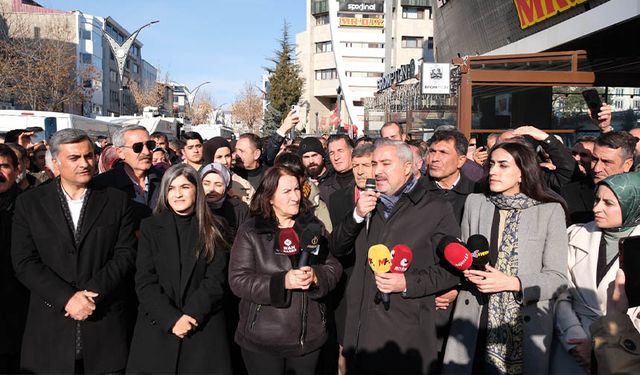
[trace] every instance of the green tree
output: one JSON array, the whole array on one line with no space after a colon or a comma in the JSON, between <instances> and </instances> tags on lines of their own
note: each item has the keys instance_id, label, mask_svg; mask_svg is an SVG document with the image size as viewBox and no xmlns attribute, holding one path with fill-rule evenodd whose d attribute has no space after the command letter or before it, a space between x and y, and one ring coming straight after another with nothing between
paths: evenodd
<instances>
[{"instance_id":1,"label":"green tree","mask_svg":"<svg viewBox=\"0 0 640 375\"><path fill-rule=\"evenodd\" d=\"M291 105L298 103L302 93L304 80L301 76L301 68L295 58L295 46L289 42L289 26L285 19L281 38L278 40L279 44L279 48L275 53L275 57L267 59L276 66L264 68L269 74L269 88L267 91L266 96L268 103L264 116L264 125L262 131L263 135L271 135L280 125L283 119L288 113Z\"/></svg>"}]
</instances>

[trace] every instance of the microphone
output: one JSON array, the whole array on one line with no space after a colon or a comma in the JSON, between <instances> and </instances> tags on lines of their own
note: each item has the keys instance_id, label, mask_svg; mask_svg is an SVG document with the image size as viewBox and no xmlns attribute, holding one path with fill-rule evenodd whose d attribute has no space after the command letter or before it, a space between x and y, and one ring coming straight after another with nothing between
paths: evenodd
<instances>
[{"instance_id":1,"label":"microphone","mask_svg":"<svg viewBox=\"0 0 640 375\"><path fill-rule=\"evenodd\" d=\"M300 253L300 242L299 238L297 234L293 228L284 228L279 231L278 237L278 249L276 250L276 254L290 256L296 255Z\"/></svg>"},{"instance_id":2,"label":"microphone","mask_svg":"<svg viewBox=\"0 0 640 375\"><path fill-rule=\"evenodd\" d=\"M466 246L463 241L456 237L449 235L444 235L436 247L436 254L437 254L439 258L444 258L444 250L446 246L452 243L458 243L464 245L462 246Z\"/></svg>"},{"instance_id":3,"label":"microphone","mask_svg":"<svg viewBox=\"0 0 640 375\"><path fill-rule=\"evenodd\" d=\"M444 251L444 257L447 262L460 271L464 271L470 268L473 261L473 257L471 253L463 244L456 242L452 242L445 246Z\"/></svg>"},{"instance_id":4,"label":"microphone","mask_svg":"<svg viewBox=\"0 0 640 375\"><path fill-rule=\"evenodd\" d=\"M311 254L318 255L320 250L320 240L322 233L322 227L317 223L310 223L307 227L303 232L300 239L300 248L301 252L300 257L298 261L298 269L308 265Z\"/></svg>"},{"instance_id":5,"label":"microphone","mask_svg":"<svg viewBox=\"0 0 640 375\"><path fill-rule=\"evenodd\" d=\"M394 246L391 252L392 259L391 262L391 267L390 271L393 273L403 273L407 271L411 264L413 257L412 251L407 245L403 244L399 244Z\"/></svg>"},{"instance_id":6,"label":"microphone","mask_svg":"<svg viewBox=\"0 0 640 375\"><path fill-rule=\"evenodd\" d=\"M474 234L468 238L467 243L467 247L471 253L473 258L472 261L472 268L478 270L485 271L485 266L489 261L489 243L486 237L480 234Z\"/></svg>"},{"instance_id":7,"label":"microphone","mask_svg":"<svg viewBox=\"0 0 640 375\"><path fill-rule=\"evenodd\" d=\"M365 191L375 191L376 187L376 184L375 179L369 178L370 179L366 179L365 186ZM370 224L370 220L372 215L370 211L366 216L366 230L368 234Z\"/></svg>"},{"instance_id":8,"label":"microphone","mask_svg":"<svg viewBox=\"0 0 640 375\"><path fill-rule=\"evenodd\" d=\"M391 268L391 253L386 245L378 244L370 247L368 253L368 262L370 267L374 272L383 273L389 272ZM390 298L389 294L378 291L374 300L377 304L380 299L383 303L385 310L389 310L390 304Z\"/></svg>"}]
</instances>

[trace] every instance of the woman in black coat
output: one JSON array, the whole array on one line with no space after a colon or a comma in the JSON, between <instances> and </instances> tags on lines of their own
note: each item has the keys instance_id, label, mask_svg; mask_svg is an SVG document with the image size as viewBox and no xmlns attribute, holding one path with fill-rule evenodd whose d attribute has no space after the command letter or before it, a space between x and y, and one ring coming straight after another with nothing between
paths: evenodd
<instances>
[{"instance_id":1,"label":"woman in black coat","mask_svg":"<svg viewBox=\"0 0 640 375\"><path fill-rule=\"evenodd\" d=\"M310 211L310 203L301 196L300 181L293 171L283 166L275 166L267 171L252 201L251 208L252 217L240 227L232 249L229 270L229 280L232 291L240 298L240 318L234 340L240 345L246 366L250 374L283 374L287 373L306 374L314 373L320 349L327 338L325 306L322 300L336 285L342 273L341 265L329 252L324 228ZM300 249L314 250L306 266L299 265Z\"/></svg>"},{"instance_id":2,"label":"woman in black coat","mask_svg":"<svg viewBox=\"0 0 640 375\"><path fill-rule=\"evenodd\" d=\"M221 306L225 288L226 245L218 228L218 224L205 203L205 196L196 170L185 164L178 164L167 170L162 180L160 195L154 216L143 221L137 257L136 288L139 300L139 311L131 347L127 369L127 373L221 373L226 374L231 372L224 316Z\"/></svg>"}]
</instances>

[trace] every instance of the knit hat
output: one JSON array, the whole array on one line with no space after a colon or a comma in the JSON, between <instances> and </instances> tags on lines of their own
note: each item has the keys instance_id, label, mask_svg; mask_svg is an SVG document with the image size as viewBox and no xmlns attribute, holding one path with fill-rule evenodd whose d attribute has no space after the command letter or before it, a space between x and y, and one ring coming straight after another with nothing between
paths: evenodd
<instances>
[{"instance_id":1,"label":"knit hat","mask_svg":"<svg viewBox=\"0 0 640 375\"><path fill-rule=\"evenodd\" d=\"M324 150L321 143L317 138L313 137L308 137L303 139L299 146L298 153L297 151L298 156L303 157L304 154L310 152L315 152L319 154L324 156Z\"/></svg>"},{"instance_id":2,"label":"knit hat","mask_svg":"<svg viewBox=\"0 0 640 375\"><path fill-rule=\"evenodd\" d=\"M216 152L220 148L227 147L232 150L230 143L224 138L219 136L210 139L204 143L203 149L204 155L204 164L208 164L212 163Z\"/></svg>"}]
</instances>

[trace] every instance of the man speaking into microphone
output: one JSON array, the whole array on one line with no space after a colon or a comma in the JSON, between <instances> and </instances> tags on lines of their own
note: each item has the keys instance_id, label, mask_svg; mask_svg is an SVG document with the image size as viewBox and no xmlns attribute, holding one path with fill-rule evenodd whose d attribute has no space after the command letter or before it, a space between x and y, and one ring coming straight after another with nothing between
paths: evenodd
<instances>
[{"instance_id":1,"label":"man speaking into microphone","mask_svg":"<svg viewBox=\"0 0 640 375\"><path fill-rule=\"evenodd\" d=\"M427 190L411 173L412 155L410 148L403 142L382 139L377 142L372 161L376 182L376 191L362 191L352 215L333 231L331 237L331 248L335 255L343 255L355 249L356 260L354 269L347 288L347 318L344 339L344 352L350 373L433 373L438 371L437 356L438 351L435 320L435 296L457 284L460 278L443 266L434 249L445 235L459 236L460 230L450 205ZM374 273L368 266L368 248L380 243L391 249L401 243L412 251L412 265L403 273ZM388 310L375 295L379 292L389 294L390 301ZM365 231L365 218L371 213L369 229Z\"/></svg>"}]
</instances>

